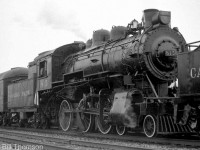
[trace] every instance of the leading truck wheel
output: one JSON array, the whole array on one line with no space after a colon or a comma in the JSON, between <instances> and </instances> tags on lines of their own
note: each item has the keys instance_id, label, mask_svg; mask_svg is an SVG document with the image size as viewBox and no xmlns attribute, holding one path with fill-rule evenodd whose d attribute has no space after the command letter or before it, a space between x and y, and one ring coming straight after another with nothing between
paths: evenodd
<instances>
[{"instance_id":1,"label":"leading truck wheel","mask_svg":"<svg viewBox=\"0 0 200 150\"><path fill-rule=\"evenodd\" d=\"M155 137L157 134L157 126L155 117L151 115L147 115L144 120L143 125L143 130L145 135L150 138L153 137Z\"/></svg>"},{"instance_id":2,"label":"leading truck wheel","mask_svg":"<svg viewBox=\"0 0 200 150\"><path fill-rule=\"evenodd\" d=\"M59 115L59 122L60 126L63 131L67 131L70 130L72 123L73 115L72 111L72 107L71 103L66 100L63 100L60 106Z\"/></svg>"}]
</instances>

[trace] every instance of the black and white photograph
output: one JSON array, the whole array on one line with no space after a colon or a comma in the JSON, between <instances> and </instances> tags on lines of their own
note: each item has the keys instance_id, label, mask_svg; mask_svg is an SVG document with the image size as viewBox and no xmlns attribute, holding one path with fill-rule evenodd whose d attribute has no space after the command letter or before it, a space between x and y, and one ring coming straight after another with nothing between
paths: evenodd
<instances>
[{"instance_id":1,"label":"black and white photograph","mask_svg":"<svg viewBox=\"0 0 200 150\"><path fill-rule=\"evenodd\" d=\"M0 150L200 150L200 18L200 0L194 0L80 0L0 0Z\"/></svg>"}]
</instances>

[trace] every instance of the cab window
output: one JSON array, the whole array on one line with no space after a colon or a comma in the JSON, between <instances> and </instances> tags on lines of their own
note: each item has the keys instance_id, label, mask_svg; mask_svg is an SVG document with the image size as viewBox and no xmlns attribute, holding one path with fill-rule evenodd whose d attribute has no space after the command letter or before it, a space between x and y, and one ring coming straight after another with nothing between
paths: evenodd
<instances>
[{"instance_id":1,"label":"cab window","mask_svg":"<svg viewBox=\"0 0 200 150\"><path fill-rule=\"evenodd\" d=\"M43 61L39 63L39 77L43 77L47 76L47 61Z\"/></svg>"}]
</instances>

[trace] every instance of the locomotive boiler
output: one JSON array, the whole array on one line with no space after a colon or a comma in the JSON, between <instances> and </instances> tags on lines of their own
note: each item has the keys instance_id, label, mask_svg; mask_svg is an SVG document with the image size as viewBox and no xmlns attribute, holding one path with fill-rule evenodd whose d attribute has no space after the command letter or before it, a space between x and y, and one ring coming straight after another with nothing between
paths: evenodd
<instances>
[{"instance_id":1,"label":"locomotive boiler","mask_svg":"<svg viewBox=\"0 0 200 150\"><path fill-rule=\"evenodd\" d=\"M73 126L81 129L85 132L92 130L96 126L102 134L108 134L114 125L118 134L123 135L127 129L135 130L143 128L144 133L149 137L154 137L157 133L178 132L175 128L181 128L179 124L174 125L173 117L174 113L173 104L175 90L168 87L177 78L177 55L178 53L187 51L186 43L183 37L177 28L171 28L171 13L167 11L159 11L155 9L144 10L144 14L140 25L135 19L126 27L113 27L111 32L101 29L93 32L92 44L88 44L86 49L68 56L63 63L64 81L65 87L60 94L65 95L65 100L63 100L60 106L59 117L59 121L61 128L65 131L69 130ZM189 127L184 127L180 132L190 132ZM162 125L157 126L158 123Z\"/></svg>"}]
</instances>

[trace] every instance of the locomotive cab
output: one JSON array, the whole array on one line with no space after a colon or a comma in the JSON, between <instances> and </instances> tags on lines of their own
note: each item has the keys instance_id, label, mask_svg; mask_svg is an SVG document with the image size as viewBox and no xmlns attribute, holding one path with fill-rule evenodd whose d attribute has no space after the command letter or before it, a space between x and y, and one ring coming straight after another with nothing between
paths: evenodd
<instances>
[{"instance_id":1,"label":"locomotive cab","mask_svg":"<svg viewBox=\"0 0 200 150\"><path fill-rule=\"evenodd\" d=\"M54 50L44 52L39 54L34 60L36 63L37 79L37 90L40 91L44 91L52 88L55 85L51 83L53 83L57 84L58 82L63 80L63 62L67 61L66 60L71 54L76 53L82 50L85 44L82 42L73 42L75 43L65 45L58 48Z\"/></svg>"}]
</instances>

